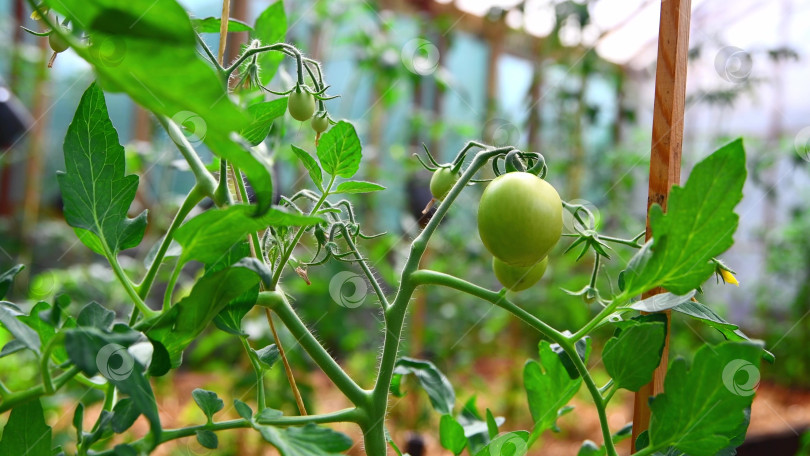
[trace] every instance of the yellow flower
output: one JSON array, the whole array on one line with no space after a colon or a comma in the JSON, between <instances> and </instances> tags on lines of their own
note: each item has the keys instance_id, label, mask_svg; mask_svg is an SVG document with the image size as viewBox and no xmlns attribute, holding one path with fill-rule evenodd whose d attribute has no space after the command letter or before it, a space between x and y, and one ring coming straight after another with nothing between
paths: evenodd
<instances>
[{"instance_id":1,"label":"yellow flower","mask_svg":"<svg viewBox=\"0 0 810 456\"><path fill-rule=\"evenodd\" d=\"M739 286L739 283L735 276L728 270L723 268L718 268L722 278L723 279L725 283L733 284L734 285Z\"/></svg>"}]
</instances>

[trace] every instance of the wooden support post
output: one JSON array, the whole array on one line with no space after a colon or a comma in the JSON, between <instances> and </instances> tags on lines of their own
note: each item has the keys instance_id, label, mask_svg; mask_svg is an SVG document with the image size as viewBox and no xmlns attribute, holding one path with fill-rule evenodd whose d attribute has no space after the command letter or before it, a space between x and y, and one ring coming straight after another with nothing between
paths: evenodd
<instances>
[{"instance_id":1,"label":"wooden support post","mask_svg":"<svg viewBox=\"0 0 810 456\"><path fill-rule=\"evenodd\" d=\"M689 34L691 10L691 0L664 0L661 4L656 75L648 201L647 209L656 202L666 210L670 187L680 183L680 167L681 161ZM635 442L639 434L648 429L650 420L649 397L662 393L668 360L669 340L669 311L667 311L667 336L660 366L655 370L652 382L637 392L635 397L632 447L635 452ZM647 240L652 236L648 217L646 228ZM644 297L660 293L660 288L647 293Z\"/></svg>"}]
</instances>

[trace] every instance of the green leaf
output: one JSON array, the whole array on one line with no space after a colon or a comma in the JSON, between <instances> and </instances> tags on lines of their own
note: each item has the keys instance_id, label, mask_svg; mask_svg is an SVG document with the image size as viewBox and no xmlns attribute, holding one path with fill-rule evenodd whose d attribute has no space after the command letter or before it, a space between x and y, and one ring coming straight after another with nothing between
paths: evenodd
<instances>
[{"instance_id":1,"label":"green leaf","mask_svg":"<svg viewBox=\"0 0 810 456\"><path fill-rule=\"evenodd\" d=\"M756 385L759 380L759 363L761 348L753 343L724 342L715 346L704 346L697 351L690 369L684 359L677 359L672 362L665 380L664 392L653 398L650 406L652 414L649 431L650 443L656 448L662 449L671 446L685 453L695 456L713 456L726 447L739 435L739 428L746 419L745 410L751 406Z\"/></svg>"},{"instance_id":2,"label":"green leaf","mask_svg":"<svg viewBox=\"0 0 810 456\"><path fill-rule=\"evenodd\" d=\"M91 327L99 329L103 331L109 331L112 327L114 322L115 314L113 311L107 309L95 302L92 302L82 308L77 318L77 325L81 327Z\"/></svg>"},{"instance_id":3,"label":"green leaf","mask_svg":"<svg viewBox=\"0 0 810 456\"><path fill-rule=\"evenodd\" d=\"M666 325L661 322L651 322L635 325L621 331L617 337L613 337L606 342L602 354L602 359L608 373L613 379L617 387L633 391L637 391L652 380L654 370L660 364L662 352L665 343Z\"/></svg>"},{"instance_id":4,"label":"green leaf","mask_svg":"<svg viewBox=\"0 0 810 456\"><path fill-rule=\"evenodd\" d=\"M191 20L193 28L199 33L220 33L221 23L221 18L211 17L207 17L205 18L195 18ZM253 31L252 27L245 23L236 19L230 18L228 21L228 32L234 32Z\"/></svg>"},{"instance_id":5,"label":"green leaf","mask_svg":"<svg viewBox=\"0 0 810 456\"><path fill-rule=\"evenodd\" d=\"M197 441L204 447L210 449L216 449L218 446L218 438L216 434L212 431L208 430L197 430L196 435Z\"/></svg>"},{"instance_id":6,"label":"green leaf","mask_svg":"<svg viewBox=\"0 0 810 456\"><path fill-rule=\"evenodd\" d=\"M489 408L486 411L486 421L488 434L490 439L494 439L498 433L498 425L495 418Z\"/></svg>"},{"instance_id":7,"label":"green leaf","mask_svg":"<svg viewBox=\"0 0 810 456\"><path fill-rule=\"evenodd\" d=\"M677 295L669 292L657 294L629 305L630 308L644 312L659 312L673 308L691 300L697 290L693 290L683 295Z\"/></svg>"},{"instance_id":8,"label":"green leaf","mask_svg":"<svg viewBox=\"0 0 810 456\"><path fill-rule=\"evenodd\" d=\"M604 456L606 453L606 449L603 447L596 444L590 440L585 440L579 450L576 456Z\"/></svg>"},{"instance_id":9,"label":"green leaf","mask_svg":"<svg viewBox=\"0 0 810 456\"><path fill-rule=\"evenodd\" d=\"M122 433L131 427L140 415L140 412L131 398L125 398L118 401L113 408L113 414L111 422L112 429L116 433Z\"/></svg>"},{"instance_id":10,"label":"green leaf","mask_svg":"<svg viewBox=\"0 0 810 456\"><path fill-rule=\"evenodd\" d=\"M523 377L530 411L535 423L534 433L540 433L555 426L559 410L565 406L577 392L582 382L582 377L572 379L559 356L555 353L548 341L541 341L539 345L539 362L532 360L527 361L524 367Z\"/></svg>"},{"instance_id":11,"label":"green leaf","mask_svg":"<svg viewBox=\"0 0 810 456\"><path fill-rule=\"evenodd\" d=\"M267 407L263 409L256 415L255 420L257 423L264 424L269 424L275 421L279 418L283 416L283 412L279 410Z\"/></svg>"},{"instance_id":12,"label":"green leaf","mask_svg":"<svg viewBox=\"0 0 810 456\"><path fill-rule=\"evenodd\" d=\"M352 442L350 438L344 434L312 424L301 427L292 427L284 429L268 426L256 426L263 438L275 447L280 452L281 456L331 456L336 455L351 448Z\"/></svg>"},{"instance_id":13,"label":"green leaf","mask_svg":"<svg viewBox=\"0 0 810 456\"><path fill-rule=\"evenodd\" d=\"M5 344L0 352L0 358L13 354L22 350L26 349L27 347L23 342L17 339L13 339Z\"/></svg>"},{"instance_id":14,"label":"green leaf","mask_svg":"<svg viewBox=\"0 0 810 456\"><path fill-rule=\"evenodd\" d=\"M19 264L11 268L0 274L0 299L5 298L6 294L13 283L14 279L19 272L23 270L25 266L21 264Z\"/></svg>"},{"instance_id":15,"label":"green leaf","mask_svg":"<svg viewBox=\"0 0 810 456\"><path fill-rule=\"evenodd\" d=\"M361 144L354 127L350 122L340 121L321 136L317 148L317 155L324 171L333 176L338 176L349 179L357 173L362 155L361 150Z\"/></svg>"},{"instance_id":16,"label":"green leaf","mask_svg":"<svg viewBox=\"0 0 810 456\"><path fill-rule=\"evenodd\" d=\"M292 150L308 171L310 177L317 187L318 189L323 190L323 178L322 171L319 164L317 162L309 153L294 145L290 145Z\"/></svg>"},{"instance_id":17,"label":"green leaf","mask_svg":"<svg viewBox=\"0 0 810 456\"><path fill-rule=\"evenodd\" d=\"M56 175L63 196L65 219L70 226L86 231L96 238L88 245L95 250L100 246L105 256L113 256L122 250L138 245L142 239L146 225L146 210L134 219L128 218L127 213L136 193L139 179L136 175L125 175L125 164L124 149L119 143L118 135L109 118L103 92L94 82L84 93L66 135L63 148L66 172ZM86 236L79 236L84 243L88 244Z\"/></svg>"},{"instance_id":18,"label":"green leaf","mask_svg":"<svg viewBox=\"0 0 810 456\"><path fill-rule=\"evenodd\" d=\"M476 456L490 456L494 455L503 456L525 456L528 452L528 444L529 432L525 431L515 431L500 435L494 439L485 447L476 453Z\"/></svg>"},{"instance_id":19,"label":"green leaf","mask_svg":"<svg viewBox=\"0 0 810 456\"><path fill-rule=\"evenodd\" d=\"M242 401L235 399L234 402L234 407L239 415L241 417L246 420L252 420L253 411L249 405Z\"/></svg>"},{"instance_id":20,"label":"green leaf","mask_svg":"<svg viewBox=\"0 0 810 456\"><path fill-rule=\"evenodd\" d=\"M275 119L283 116L287 108L287 97L283 97L272 101L258 103L248 107L247 112L251 119L250 124L243 129L241 134L252 146L256 146L265 140L269 133Z\"/></svg>"},{"instance_id":21,"label":"green leaf","mask_svg":"<svg viewBox=\"0 0 810 456\"><path fill-rule=\"evenodd\" d=\"M464 405L460 413L457 417L457 421L461 424L464 429L464 433L468 440L468 446L470 454L475 454L490 442L488 426L481 416L476 407L476 396L472 396ZM495 419L498 426L505 421L500 417Z\"/></svg>"},{"instance_id":22,"label":"green leaf","mask_svg":"<svg viewBox=\"0 0 810 456\"><path fill-rule=\"evenodd\" d=\"M385 190L385 187L374 183L362 181L347 181L339 184L335 190L330 193L337 194L343 193L347 194L366 193Z\"/></svg>"},{"instance_id":23,"label":"green leaf","mask_svg":"<svg viewBox=\"0 0 810 456\"><path fill-rule=\"evenodd\" d=\"M267 369L271 368L277 362L280 357L280 352L278 347L274 344L271 344L261 349L254 351L258 359Z\"/></svg>"},{"instance_id":24,"label":"green leaf","mask_svg":"<svg viewBox=\"0 0 810 456\"><path fill-rule=\"evenodd\" d=\"M693 301L688 301L673 308L673 310L697 319L720 332L727 340L734 341L753 341L735 325L726 321L709 307L699 302ZM775 362L775 356L769 351L763 348L763 358L770 363Z\"/></svg>"},{"instance_id":25,"label":"green leaf","mask_svg":"<svg viewBox=\"0 0 810 456\"><path fill-rule=\"evenodd\" d=\"M253 207L246 205L233 205L226 208L206 211L183 224L175 233L175 238L184 248L179 260L185 263L190 260L196 260L205 263L213 263L220 259L226 251L244 239L248 233L263 230L271 226L308 226L323 222L322 218L296 214L277 208L270 209L267 213L260 217L252 217Z\"/></svg>"},{"instance_id":26,"label":"green leaf","mask_svg":"<svg viewBox=\"0 0 810 456\"><path fill-rule=\"evenodd\" d=\"M242 330L241 323L243 318L253 307L257 300L259 289L259 284L250 288L241 295L228 302L224 309L215 317L214 322L216 327L230 334L241 336L247 336ZM234 264L243 258L250 256L250 249L247 242L240 242L230 249L226 255L218 262L214 264L207 264L205 270L205 274L212 274L218 271ZM257 271L266 283L270 282L271 272L266 267L261 270ZM261 262L256 264L261 267Z\"/></svg>"},{"instance_id":27,"label":"green leaf","mask_svg":"<svg viewBox=\"0 0 810 456\"><path fill-rule=\"evenodd\" d=\"M287 20L282 0L278 0L267 7L257 18L251 38L260 40L263 45L269 45L285 41L287 29ZM283 57L282 52L266 52L259 55L258 60L261 71L260 77L263 84L267 84L272 80Z\"/></svg>"},{"instance_id":28,"label":"green leaf","mask_svg":"<svg viewBox=\"0 0 810 456\"><path fill-rule=\"evenodd\" d=\"M82 440L83 430L84 406L83 403L79 402L76 407L73 418L72 424L76 432L77 443L81 444Z\"/></svg>"},{"instance_id":29,"label":"green leaf","mask_svg":"<svg viewBox=\"0 0 810 456\"><path fill-rule=\"evenodd\" d=\"M141 334L122 324L117 324L109 331L90 326L82 326L65 330L65 346L71 361L89 377L100 373L122 393L130 397L136 410L145 416L150 423L151 432L159 439L161 431L161 426L154 394L150 384L144 375L144 367L130 355L126 348L140 339Z\"/></svg>"},{"instance_id":30,"label":"green leaf","mask_svg":"<svg viewBox=\"0 0 810 456\"><path fill-rule=\"evenodd\" d=\"M553 351L559 356L570 377L573 379L580 377L580 374L568 353L564 351L560 345L555 343L550 346ZM592 345L590 336L586 336L576 341L574 347L578 357L586 364L592 349ZM562 333L570 337L572 334L567 330Z\"/></svg>"},{"instance_id":31,"label":"green leaf","mask_svg":"<svg viewBox=\"0 0 810 456\"><path fill-rule=\"evenodd\" d=\"M393 373L397 383L401 380L401 376L412 374L416 377L427 394L434 409L442 414L451 414L453 410L455 402L455 393L453 388L446 376L431 362L407 357L402 357L396 361Z\"/></svg>"},{"instance_id":32,"label":"green leaf","mask_svg":"<svg viewBox=\"0 0 810 456\"><path fill-rule=\"evenodd\" d=\"M455 455L459 455L467 445L467 440L465 436L463 427L449 414L441 415L439 431L440 441L442 447L450 451Z\"/></svg>"},{"instance_id":33,"label":"green leaf","mask_svg":"<svg viewBox=\"0 0 810 456\"><path fill-rule=\"evenodd\" d=\"M228 303L259 283L260 279L256 272L257 268L263 267L255 258L245 258L232 266L200 278L187 296L166 312L157 317L146 332L149 338L162 344L170 355L172 368L180 366L183 351L207 326Z\"/></svg>"},{"instance_id":34,"label":"green leaf","mask_svg":"<svg viewBox=\"0 0 810 456\"><path fill-rule=\"evenodd\" d=\"M738 139L722 147L694 167L685 185L672 187L666 215L658 205L651 206L649 217L654 239L632 259L624 275L627 294L633 296L661 285L674 294L683 295L698 287L714 273L716 267L710 260L718 256L732 245L739 218L733 210L742 198L742 189L746 178L745 155L742 141Z\"/></svg>"},{"instance_id":35,"label":"green leaf","mask_svg":"<svg viewBox=\"0 0 810 456\"><path fill-rule=\"evenodd\" d=\"M206 416L210 424L211 421L214 414L221 410L224 406L224 402L219 398L215 392L205 390L197 388L192 391L193 399Z\"/></svg>"},{"instance_id":36,"label":"green leaf","mask_svg":"<svg viewBox=\"0 0 810 456\"><path fill-rule=\"evenodd\" d=\"M40 339L37 333L17 318L22 315L13 304L5 301L0 301L0 323L4 327L19 341L24 344L26 348L30 349L39 355L40 352Z\"/></svg>"},{"instance_id":37,"label":"green leaf","mask_svg":"<svg viewBox=\"0 0 810 456\"><path fill-rule=\"evenodd\" d=\"M0 455L52 456L52 430L45 422L43 410L39 399L34 399L18 405L12 409L7 423L3 429L2 438L0 442Z\"/></svg>"}]
</instances>

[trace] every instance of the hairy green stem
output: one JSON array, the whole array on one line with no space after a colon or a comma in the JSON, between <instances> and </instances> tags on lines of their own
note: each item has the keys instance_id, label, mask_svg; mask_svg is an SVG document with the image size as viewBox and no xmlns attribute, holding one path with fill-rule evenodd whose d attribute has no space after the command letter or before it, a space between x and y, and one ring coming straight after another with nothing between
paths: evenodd
<instances>
[{"instance_id":1,"label":"hairy green stem","mask_svg":"<svg viewBox=\"0 0 810 456\"><path fill-rule=\"evenodd\" d=\"M167 284L166 289L164 293L163 304L163 311L167 310L171 307L172 301L172 295L181 271L183 266L182 260L178 258L173 269L169 280Z\"/></svg>"},{"instance_id":2,"label":"hairy green stem","mask_svg":"<svg viewBox=\"0 0 810 456\"><path fill-rule=\"evenodd\" d=\"M281 274L290 257L301 238L305 230L304 227L299 227L286 251L282 253L280 260L274 270L270 289L273 290L277 287ZM334 184L336 176L332 176L328 184L320 198L313 207L309 215L315 214L323 204L330 192L332 187Z\"/></svg>"},{"instance_id":3,"label":"hairy green stem","mask_svg":"<svg viewBox=\"0 0 810 456\"><path fill-rule=\"evenodd\" d=\"M174 121L163 115L155 113L156 117L159 122L167 132L170 138L178 148L186 160L196 180L196 186L198 186L205 196L214 197L217 182L207 169L186 137L180 128Z\"/></svg>"},{"instance_id":4,"label":"hairy green stem","mask_svg":"<svg viewBox=\"0 0 810 456\"><path fill-rule=\"evenodd\" d=\"M369 393L361 388L337 363L319 342L300 319L287 300L282 291L265 291L260 293L256 305L267 307L276 313L297 341L313 360L351 402L360 407L365 407L368 403Z\"/></svg>"},{"instance_id":5,"label":"hairy green stem","mask_svg":"<svg viewBox=\"0 0 810 456\"><path fill-rule=\"evenodd\" d=\"M418 270L421 259L427 247L428 242L452 204L478 171L491 158L510 151L511 147L488 149L477 153L471 164L461 175L424 229L412 243L408 259L402 271L399 289L393 301L384 313L385 319L385 332L381 360L375 384L373 389L369 423L363 429L366 451L370 454L385 454L387 445L384 430L384 421L387 408L389 390L394 368L398 353L402 329L408 306L417 284L412 277L413 273Z\"/></svg>"},{"instance_id":6,"label":"hairy green stem","mask_svg":"<svg viewBox=\"0 0 810 456\"><path fill-rule=\"evenodd\" d=\"M247 337L239 337L248 356L256 376L257 386L257 403L260 410L266 407L264 379L264 372L255 354L251 348L247 339Z\"/></svg>"},{"instance_id":7,"label":"hairy green stem","mask_svg":"<svg viewBox=\"0 0 810 456\"><path fill-rule=\"evenodd\" d=\"M366 261L362 256L358 248L351 237L347 227L343 223L341 226L341 231L348 246L356 255L358 263L374 289L383 308L386 309L389 307L389 303L380 285Z\"/></svg>"},{"instance_id":8,"label":"hairy green stem","mask_svg":"<svg viewBox=\"0 0 810 456\"><path fill-rule=\"evenodd\" d=\"M62 332L58 332L46 344L42 351L40 359L40 367L44 391L45 394L54 394L54 387L49 364L51 355L57 341L61 341L64 337Z\"/></svg>"},{"instance_id":9,"label":"hairy green stem","mask_svg":"<svg viewBox=\"0 0 810 456\"><path fill-rule=\"evenodd\" d=\"M106 255L116 277L132 300L138 310L148 318L157 314L154 310L150 309L145 303L136 290L135 287L120 265L115 255L108 251ZM106 251L106 243L103 243Z\"/></svg>"},{"instance_id":10,"label":"hairy green stem","mask_svg":"<svg viewBox=\"0 0 810 456\"><path fill-rule=\"evenodd\" d=\"M579 339L572 339L570 340L566 339L562 341L558 342L565 351L582 377L585 384L591 395L597 410L604 441L604 444L607 451L607 456L617 456L617 452L613 442L606 414L606 406L607 402L603 399L598 387L594 381L583 361L578 355L572 342Z\"/></svg>"},{"instance_id":11,"label":"hairy green stem","mask_svg":"<svg viewBox=\"0 0 810 456\"><path fill-rule=\"evenodd\" d=\"M570 338L575 341L580 339L589 333L603 322L603 320L615 311L628 300L627 294L622 293L617 296L606 306L591 320Z\"/></svg>"},{"instance_id":12,"label":"hairy green stem","mask_svg":"<svg viewBox=\"0 0 810 456\"><path fill-rule=\"evenodd\" d=\"M148 294L155 279L156 275L172 241L175 232L184 221L193 208L202 200L205 195L202 189L195 185L188 194L176 214L163 238L156 254L144 278L140 284L136 286L136 290L141 298L145 299Z\"/></svg>"},{"instance_id":13,"label":"hairy green stem","mask_svg":"<svg viewBox=\"0 0 810 456\"><path fill-rule=\"evenodd\" d=\"M299 62L302 57L299 50L292 45L285 43L276 43L276 44L247 49L233 64L224 69L225 78L230 78L231 74L243 63L249 58L256 54L272 51L284 52L284 50L293 54Z\"/></svg>"}]
</instances>

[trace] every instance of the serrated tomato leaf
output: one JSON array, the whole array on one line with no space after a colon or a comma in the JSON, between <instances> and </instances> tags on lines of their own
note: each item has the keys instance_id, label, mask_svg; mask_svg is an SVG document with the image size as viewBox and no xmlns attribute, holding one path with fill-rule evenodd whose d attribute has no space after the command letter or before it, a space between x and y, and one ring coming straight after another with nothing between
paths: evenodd
<instances>
[{"instance_id":1,"label":"serrated tomato leaf","mask_svg":"<svg viewBox=\"0 0 810 456\"><path fill-rule=\"evenodd\" d=\"M648 323L641 323L622 330L618 335L608 340L603 349L602 356L605 368L618 387L633 391L637 391L652 380L653 372L660 362L665 341L666 325L662 322L650 322Z\"/></svg>"},{"instance_id":2,"label":"serrated tomato leaf","mask_svg":"<svg viewBox=\"0 0 810 456\"><path fill-rule=\"evenodd\" d=\"M317 187L321 190L323 190L323 178L322 171L319 164L317 162L308 152L294 145L291 145L291 149L307 170L310 177Z\"/></svg>"},{"instance_id":3,"label":"serrated tomato leaf","mask_svg":"<svg viewBox=\"0 0 810 456\"><path fill-rule=\"evenodd\" d=\"M39 399L34 399L15 406L10 413L8 421L3 429L2 436L0 440L0 455L52 456L52 429L46 424L43 409Z\"/></svg>"},{"instance_id":4,"label":"serrated tomato leaf","mask_svg":"<svg viewBox=\"0 0 810 456\"><path fill-rule=\"evenodd\" d=\"M63 147L66 171L58 174L57 178L64 202L64 213L67 223L73 227L91 233L97 243L88 245L94 250L101 248L103 254L110 256L140 243L146 226L146 210L134 219L128 218L127 213L136 194L139 178L135 175L125 175L125 164L124 149L119 143L118 135L109 118L103 92L94 82L84 93L66 135ZM89 243L81 236L83 243Z\"/></svg>"},{"instance_id":5,"label":"serrated tomato leaf","mask_svg":"<svg viewBox=\"0 0 810 456\"><path fill-rule=\"evenodd\" d=\"M559 410L563 408L577 392L582 382L582 377L572 379L567 370L561 358L552 348L548 341L541 341L539 345L539 361L529 360L524 367L523 377L529 408L535 423L534 433L538 433L551 428L555 426Z\"/></svg>"},{"instance_id":6,"label":"serrated tomato leaf","mask_svg":"<svg viewBox=\"0 0 810 456\"><path fill-rule=\"evenodd\" d=\"M742 190L746 175L746 161L742 141L738 139L722 147L697 164L692 171L685 185L673 187L668 202L667 214L657 205L651 206L649 215L653 239L632 258L624 274L625 293L632 296L660 286L678 295L683 295L697 288L715 272L715 266L710 260L718 256L732 245L739 218L734 209L742 198Z\"/></svg>"},{"instance_id":7,"label":"serrated tomato leaf","mask_svg":"<svg viewBox=\"0 0 810 456\"><path fill-rule=\"evenodd\" d=\"M338 176L349 179L357 173L362 155L361 150L361 144L354 127L350 122L340 121L321 136L317 148L317 155L324 171L333 176Z\"/></svg>"},{"instance_id":8,"label":"serrated tomato leaf","mask_svg":"<svg viewBox=\"0 0 810 456\"><path fill-rule=\"evenodd\" d=\"M671 447L693 456L713 456L728 446L740 434L740 425L746 421L745 409L750 408L759 379L759 362L762 348L756 344L739 342L724 342L715 346L704 346L696 352L691 368L682 357L671 362L665 381L664 392L653 398L650 407L652 413L649 431L649 440L654 447L660 449Z\"/></svg>"},{"instance_id":9,"label":"serrated tomato leaf","mask_svg":"<svg viewBox=\"0 0 810 456\"><path fill-rule=\"evenodd\" d=\"M287 108L287 98L285 97L266 102L257 103L248 107L247 112L251 119L250 124L245 127L240 134L253 146L260 144L268 136L274 120L284 115Z\"/></svg>"}]
</instances>

